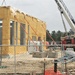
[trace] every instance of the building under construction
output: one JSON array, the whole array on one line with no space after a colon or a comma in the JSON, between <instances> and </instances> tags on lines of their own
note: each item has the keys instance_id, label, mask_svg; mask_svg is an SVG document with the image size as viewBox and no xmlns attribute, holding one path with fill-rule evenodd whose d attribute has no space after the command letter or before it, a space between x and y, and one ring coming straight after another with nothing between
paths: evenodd
<instances>
[{"instance_id":1,"label":"building under construction","mask_svg":"<svg viewBox=\"0 0 75 75\"><path fill-rule=\"evenodd\" d=\"M0 45L3 45L1 46L2 54L5 55L9 55L14 54L14 47L15 45L16 53L17 54L23 53L27 52L28 48L28 41L38 41L38 38L41 37L41 41L42 39L44 44L45 44L46 34L46 26L45 22L42 21L36 18L24 13L17 10L15 10L9 6L0 6Z\"/></svg>"}]
</instances>

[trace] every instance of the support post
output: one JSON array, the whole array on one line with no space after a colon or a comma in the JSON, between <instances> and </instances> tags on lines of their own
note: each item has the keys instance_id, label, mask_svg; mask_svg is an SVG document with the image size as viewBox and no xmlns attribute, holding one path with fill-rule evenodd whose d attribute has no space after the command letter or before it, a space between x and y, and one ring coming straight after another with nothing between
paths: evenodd
<instances>
[{"instance_id":1,"label":"support post","mask_svg":"<svg viewBox=\"0 0 75 75\"><path fill-rule=\"evenodd\" d=\"M57 60L54 60L54 72L57 73Z\"/></svg>"},{"instance_id":2,"label":"support post","mask_svg":"<svg viewBox=\"0 0 75 75\"><path fill-rule=\"evenodd\" d=\"M45 58L44 60L44 75L45 75Z\"/></svg>"}]
</instances>

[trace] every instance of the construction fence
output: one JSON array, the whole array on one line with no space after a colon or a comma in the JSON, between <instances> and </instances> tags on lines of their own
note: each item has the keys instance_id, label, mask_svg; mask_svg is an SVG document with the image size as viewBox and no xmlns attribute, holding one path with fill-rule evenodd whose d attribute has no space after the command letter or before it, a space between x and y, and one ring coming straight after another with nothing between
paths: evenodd
<instances>
[{"instance_id":1,"label":"construction fence","mask_svg":"<svg viewBox=\"0 0 75 75\"><path fill-rule=\"evenodd\" d=\"M32 46L32 48L29 44L29 49L31 49L31 51L26 52L28 53L16 54L16 45L14 45L14 54L12 55L5 55L5 57L2 53L2 48L5 47L10 46L8 45L3 45L5 46L1 45L0 46L0 75L9 75L7 74L12 75L31 75L35 74L36 75L37 72L37 75L43 75L45 70L45 63L44 58L33 58L32 55L33 50L35 52L36 51L35 46ZM49 65L51 63L53 62L50 60L47 61ZM19 46L18 44L17 46Z\"/></svg>"},{"instance_id":2,"label":"construction fence","mask_svg":"<svg viewBox=\"0 0 75 75\"><path fill-rule=\"evenodd\" d=\"M51 69L54 70L54 59L56 58L48 57L41 58L37 57L33 57L33 54L28 52L27 53L17 54L16 53L16 45L14 45L14 55L8 55L6 56L2 55L2 52L3 44L2 47L0 44L0 75L46 75L45 72L47 69ZM73 61L66 63L68 62L62 63L63 61L63 57L64 58L63 55L64 55L62 51L64 46L60 47L57 47L55 51L57 52L60 57L62 57L60 60L59 58L59 62L61 63L58 63L57 70L59 71L64 75L65 72L69 73L67 74L70 75L75 75L75 65L74 67L75 62ZM54 52L53 47L54 46L50 46L49 51L50 49L50 53L52 49ZM71 59L71 57L66 57L67 59ZM10 46L8 45L4 45L5 46ZM18 44L17 46L19 46Z\"/></svg>"}]
</instances>

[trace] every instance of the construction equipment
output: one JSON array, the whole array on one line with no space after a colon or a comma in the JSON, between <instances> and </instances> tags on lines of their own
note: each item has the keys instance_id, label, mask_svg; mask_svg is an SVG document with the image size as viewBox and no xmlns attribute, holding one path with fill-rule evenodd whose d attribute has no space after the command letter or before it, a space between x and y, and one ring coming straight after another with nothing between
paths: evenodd
<instances>
[{"instance_id":1,"label":"construction equipment","mask_svg":"<svg viewBox=\"0 0 75 75\"><path fill-rule=\"evenodd\" d=\"M75 61L75 51L74 53L75 49L75 37L73 36L66 36L68 37L63 37L61 43L62 41L62 47L63 47L62 51L64 52L64 55L56 61L56 63L60 62L65 63L65 69L66 75L67 75L66 64L68 62L70 62ZM63 16L64 16L67 21L69 24L73 32L75 33L75 21L68 9L63 1L64 0L55 0L56 3L60 12L64 26L66 32L67 31L65 27ZM66 50L66 51L65 52L65 50ZM74 50L74 51L73 52L73 50Z\"/></svg>"},{"instance_id":2,"label":"construction equipment","mask_svg":"<svg viewBox=\"0 0 75 75\"><path fill-rule=\"evenodd\" d=\"M64 0L55 0L56 4L57 4L62 17L64 16L67 21L69 24L73 32L75 33L75 21L68 9L63 1ZM73 36L68 36L64 37L62 40L61 38L62 44L75 44L75 37ZM73 48L75 52L75 46L65 46L64 48L66 51L67 47L72 48ZM66 32L66 28L64 26L65 30ZM62 19L63 21L63 18ZM64 25L64 22L63 23Z\"/></svg>"}]
</instances>

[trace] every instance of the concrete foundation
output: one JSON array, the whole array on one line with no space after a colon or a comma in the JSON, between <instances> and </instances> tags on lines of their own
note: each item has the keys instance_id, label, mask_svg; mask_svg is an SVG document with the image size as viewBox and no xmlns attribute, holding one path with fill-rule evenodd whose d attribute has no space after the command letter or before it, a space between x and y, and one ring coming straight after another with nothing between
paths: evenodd
<instances>
[{"instance_id":1,"label":"concrete foundation","mask_svg":"<svg viewBox=\"0 0 75 75\"><path fill-rule=\"evenodd\" d=\"M47 57L47 52L33 52L32 56L33 54L33 57L42 58Z\"/></svg>"},{"instance_id":2,"label":"concrete foundation","mask_svg":"<svg viewBox=\"0 0 75 75\"><path fill-rule=\"evenodd\" d=\"M57 58L58 55L57 52L49 50L47 54L48 56L48 58Z\"/></svg>"}]
</instances>

